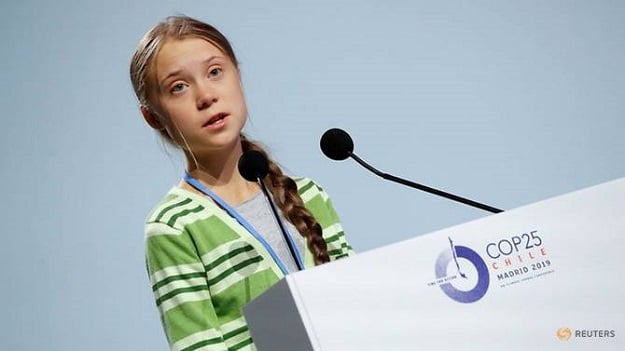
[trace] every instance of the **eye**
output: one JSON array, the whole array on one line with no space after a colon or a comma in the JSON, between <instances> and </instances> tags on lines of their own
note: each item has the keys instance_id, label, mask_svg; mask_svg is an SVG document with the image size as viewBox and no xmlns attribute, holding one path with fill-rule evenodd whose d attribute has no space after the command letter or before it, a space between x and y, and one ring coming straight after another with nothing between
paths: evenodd
<instances>
[{"instance_id":1,"label":"eye","mask_svg":"<svg viewBox=\"0 0 625 351\"><path fill-rule=\"evenodd\" d=\"M183 91L186 86L185 84L181 83L177 83L173 85L170 90L171 93L177 93Z\"/></svg>"},{"instance_id":2,"label":"eye","mask_svg":"<svg viewBox=\"0 0 625 351\"><path fill-rule=\"evenodd\" d=\"M214 67L209 70L208 76L212 78L221 76L223 73L223 69L220 67Z\"/></svg>"}]
</instances>

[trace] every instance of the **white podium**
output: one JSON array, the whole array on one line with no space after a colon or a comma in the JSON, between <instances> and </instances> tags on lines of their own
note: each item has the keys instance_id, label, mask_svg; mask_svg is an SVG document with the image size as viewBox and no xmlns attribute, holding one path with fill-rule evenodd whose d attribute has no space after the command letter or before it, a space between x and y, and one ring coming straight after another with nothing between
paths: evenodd
<instances>
[{"instance_id":1,"label":"white podium","mask_svg":"<svg viewBox=\"0 0 625 351\"><path fill-rule=\"evenodd\" d=\"M625 350L625 178L607 183L418 237L288 276L247 306L244 312L259 351L446 350Z\"/></svg>"}]
</instances>

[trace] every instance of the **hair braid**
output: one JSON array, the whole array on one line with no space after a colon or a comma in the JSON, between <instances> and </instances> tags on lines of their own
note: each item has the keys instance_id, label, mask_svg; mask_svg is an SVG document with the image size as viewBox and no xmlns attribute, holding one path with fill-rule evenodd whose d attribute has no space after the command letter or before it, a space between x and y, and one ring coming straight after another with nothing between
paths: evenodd
<instances>
[{"instance_id":1,"label":"hair braid","mask_svg":"<svg viewBox=\"0 0 625 351\"><path fill-rule=\"evenodd\" d=\"M299 195L296 184L291 178L285 175L277 164L271 160L261 146L249 140L243 135L241 135L242 145L243 151L254 150L263 153L267 158L269 162L269 167L267 187L272 194L275 202L282 212L285 217L290 221L306 240L308 247L312 251L315 263L318 265L330 261L327 251L327 245L322 236L322 228L311 213L304 205L303 201Z\"/></svg>"}]
</instances>

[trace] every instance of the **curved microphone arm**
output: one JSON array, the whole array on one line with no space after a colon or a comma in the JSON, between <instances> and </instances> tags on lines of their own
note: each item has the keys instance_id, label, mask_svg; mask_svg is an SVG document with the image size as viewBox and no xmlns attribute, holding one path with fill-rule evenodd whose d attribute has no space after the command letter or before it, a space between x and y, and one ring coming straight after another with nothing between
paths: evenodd
<instances>
[{"instance_id":1,"label":"curved microphone arm","mask_svg":"<svg viewBox=\"0 0 625 351\"><path fill-rule=\"evenodd\" d=\"M382 172L371 166L351 151L347 154L361 165L370 171L384 179L392 181L401 184L436 195L458 202L493 213L498 213L503 212L503 210L484 204L437 189L420 184Z\"/></svg>"}]
</instances>

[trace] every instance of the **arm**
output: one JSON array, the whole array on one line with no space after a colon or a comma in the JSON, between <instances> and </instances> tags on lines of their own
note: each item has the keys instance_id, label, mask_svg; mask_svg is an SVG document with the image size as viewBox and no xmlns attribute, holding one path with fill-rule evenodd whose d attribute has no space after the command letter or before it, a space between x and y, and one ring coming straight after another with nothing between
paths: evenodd
<instances>
[{"instance_id":1,"label":"arm","mask_svg":"<svg viewBox=\"0 0 625 351\"><path fill-rule=\"evenodd\" d=\"M170 227L162 223L155 222L146 224L146 263L151 284L166 336L170 346L171 350L192 350L196 349L222 351L227 350L221 332L216 328L219 324L208 288L204 266L197 253L190 237L186 232Z\"/></svg>"},{"instance_id":2,"label":"arm","mask_svg":"<svg viewBox=\"0 0 625 351\"><path fill-rule=\"evenodd\" d=\"M345 257L347 257L355 254L352 248L348 243L342 226L339 219L338 215L334 209L330 198L324 192L326 199L325 204L327 209L329 224L327 227L322 225L323 229L323 235L328 247L328 254L330 257L331 261Z\"/></svg>"},{"instance_id":3,"label":"arm","mask_svg":"<svg viewBox=\"0 0 625 351\"><path fill-rule=\"evenodd\" d=\"M324 238L326 242L330 261L353 255L354 252L351 246L347 243L343 229L338 216L327 193L313 181L307 178L297 178L298 191L307 208L311 211L315 218L322 228Z\"/></svg>"}]
</instances>

